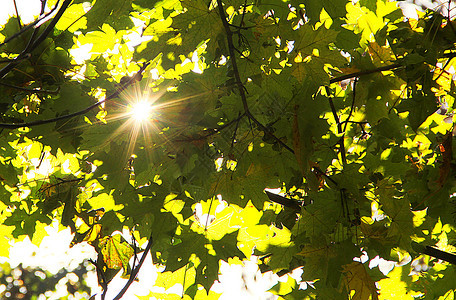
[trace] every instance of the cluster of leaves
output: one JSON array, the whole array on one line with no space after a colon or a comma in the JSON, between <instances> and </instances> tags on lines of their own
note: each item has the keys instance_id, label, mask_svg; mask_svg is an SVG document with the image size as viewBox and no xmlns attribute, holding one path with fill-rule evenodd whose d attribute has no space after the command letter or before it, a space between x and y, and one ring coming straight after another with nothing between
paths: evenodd
<instances>
[{"instance_id":1,"label":"cluster of leaves","mask_svg":"<svg viewBox=\"0 0 456 300\"><path fill-rule=\"evenodd\" d=\"M452 262L455 210L452 195L456 192L452 151L453 130L455 31L452 21L435 12L425 12L419 20L405 19L396 3L383 0L344 1L298 0L281 1L223 0L121 0L71 1L42 1L41 16L30 26L24 26L19 16L10 18L0 31L0 122L1 231L0 249L7 249L7 239L28 235L38 245L44 234L44 226L56 218L76 234L73 243L88 242L99 252L96 264L100 283L106 292L111 279L121 268L131 284L144 259L136 260L137 242L127 242L116 232L128 228L137 241L148 241L146 252L151 251L154 263L166 266L155 284L166 289L180 282L185 298L218 297L210 288L217 279L220 261L237 263L256 254L261 269L282 275L303 266L302 282L313 282L314 288L301 289L294 279L279 284L273 291L279 295L298 298L361 299L426 297L435 298L453 293L454 268L442 260ZM130 119L126 109L137 98L153 102L154 112L149 122L139 123ZM363 253L398 262L387 276L354 260ZM425 262L427 272L412 268L405 263L412 258ZM263 191L267 188L280 189L281 195Z\"/></svg>"}]
</instances>

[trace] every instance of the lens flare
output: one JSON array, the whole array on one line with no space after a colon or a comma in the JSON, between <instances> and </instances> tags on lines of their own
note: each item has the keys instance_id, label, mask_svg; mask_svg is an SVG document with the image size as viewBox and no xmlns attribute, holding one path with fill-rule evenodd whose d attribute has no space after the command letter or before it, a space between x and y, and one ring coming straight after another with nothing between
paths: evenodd
<instances>
[{"instance_id":1,"label":"lens flare","mask_svg":"<svg viewBox=\"0 0 456 300\"><path fill-rule=\"evenodd\" d=\"M130 113L131 114L131 118L138 122L142 122L147 120L151 117L152 107L150 102L146 100L140 100L132 105Z\"/></svg>"}]
</instances>

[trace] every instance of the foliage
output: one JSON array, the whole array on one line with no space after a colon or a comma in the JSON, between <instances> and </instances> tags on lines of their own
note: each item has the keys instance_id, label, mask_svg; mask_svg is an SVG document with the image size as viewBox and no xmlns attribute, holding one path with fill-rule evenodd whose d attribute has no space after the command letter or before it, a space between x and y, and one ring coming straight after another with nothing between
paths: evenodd
<instances>
[{"instance_id":1,"label":"foliage","mask_svg":"<svg viewBox=\"0 0 456 300\"><path fill-rule=\"evenodd\" d=\"M149 241L145 250L151 252L155 264L166 266L155 284L165 288L181 283L185 298L218 298L211 287L218 276L220 263L258 256L260 269L282 275L303 266L301 285L293 280L280 283L272 292L288 298L357 299L382 299L422 297L435 299L453 293L454 268L451 264L455 232L453 136L455 25L440 13L428 11L417 20L404 18L395 1L247 0L116 0L44 2L39 22L24 27L19 17L12 17L0 29L0 95L1 255L7 255L7 241L27 235L38 245L45 234L43 225L57 219L75 233L73 243L88 242L98 251L97 272L103 290L121 268L130 285L144 260L128 263L139 251L136 241L127 241L117 233L127 227L138 242ZM353 259L364 254L398 262L388 276ZM142 99L150 102L152 112L146 121L135 120L130 108ZM265 192L265 188L280 189L280 195ZM305 281L316 288L300 289ZM45 12L51 9L55 12L49 18Z\"/></svg>"}]
</instances>

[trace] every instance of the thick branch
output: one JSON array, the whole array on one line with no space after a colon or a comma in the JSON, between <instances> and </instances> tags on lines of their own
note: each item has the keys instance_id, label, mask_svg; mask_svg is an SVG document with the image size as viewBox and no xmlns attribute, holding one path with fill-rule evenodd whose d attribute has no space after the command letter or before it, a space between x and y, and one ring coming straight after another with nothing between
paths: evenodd
<instances>
[{"instance_id":1,"label":"thick branch","mask_svg":"<svg viewBox=\"0 0 456 300\"><path fill-rule=\"evenodd\" d=\"M97 107L103 103L108 101L119 96L122 91L123 91L130 85L137 80L138 76L142 76L141 75L145 69L149 64L148 62L143 64L139 71L133 76L122 86L118 89L112 94L104 99L99 101L88 107L79 111L69 114L60 116L55 118L30 122L18 123L0 123L0 128L15 129L25 127L29 127L51 123L71 118L77 116L82 115L88 112Z\"/></svg>"},{"instance_id":2,"label":"thick branch","mask_svg":"<svg viewBox=\"0 0 456 300\"><path fill-rule=\"evenodd\" d=\"M454 265L456 265L456 255L451 253L445 252L438 249L430 246L426 246L423 252L423 254L429 255L441 260L443 260L450 263Z\"/></svg>"}]
</instances>

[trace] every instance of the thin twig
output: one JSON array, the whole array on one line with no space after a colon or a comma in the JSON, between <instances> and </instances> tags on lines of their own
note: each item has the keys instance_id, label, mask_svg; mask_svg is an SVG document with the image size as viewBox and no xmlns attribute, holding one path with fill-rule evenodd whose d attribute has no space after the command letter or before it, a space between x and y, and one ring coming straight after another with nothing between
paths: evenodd
<instances>
[{"instance_id":1,"label":"thin twig","mask_svg":"<svg viewBox=\"0 0 456 300\"><path fill-rule=\"evenodd\" d=\"M47 13L46 14L41 16L31 23L23 27L22 29L11 36L5 39L4 42L0 43L0 47L6 44L12 40L16 38L24 33L34 26L42 20L46 18L50 15L55 11L59 4L60 0L57 0L57 2L55 6Z\"/></svg>"},{"instance_id":2,"label":"thin twig","mask_svg":"<svg viewBox=\"0 0 456 300\"><path fill-rule=\"evenodd\" d=\"M230 28L230 24L228 22L224 11L223 6L222 0L217 0L217 3L221 20L226 31L228 47L235 80L238 88L245 113L249 118L251 120L266 134L272 137L279 144L289 151L294 153L293 149L287 145L281 140L277 137L264 125L255 118L251 113L248 106L247 101L245 88L241 80L240 75L237 64L234 45L233 40L233 33Z\"/></svg>"},{"instance_id":3,"label":"thin twig","mask_svg":"<svg viewBox=\"0 0 456 300\"><path fill-rule=\"evenodd\" d=\"M344 75L330 79L330 84L342 81L348 79L356 77L358 77L374 73L396 69L404 66L398 63L394 64L385 66L369 70L362 71Z\"/></svg>"},{"instance_id":4,"label":"thin twig","mask_svg":"<svg viewBox=\"0 0 456 300\"><path fill-rule=\"evenodd\" d=\"M449 58L446 62L441 69L442 69L442 70L438 76L434 79L434 82L437 82L438 78L439 79L443 73L447 73L448 75L448 72L444 69L450 64L451 60L455 57L451 58Z\"/></svg>"},{"instance_id":5,"label":"thin twig","mask_svg":"<svg viewBox=\"0 0 456 300\"><path fill-rule=\"evenodd\" d=\"M242 27L244 23L244 19L246 11L247 1L248 0L245 0L244 3L242 13L241 20L239 26L239 30L243 28Z\"/></svg>"},{"instance_id":6,"label":"thin twig","mask_svg":"<svg viewBox=\"0 0 456 300\"><path fill-rule=\"evenodd\" d=\"M236 135L239 124L240 118L239 118L241 114L239 114L237 119L239 120L236 123L235 129L234 129L232 138L231 143L231 152L232 150L233 149L236 138Z\"/></svg>"},{"instance_id":7,"label":"thin twig","mask_svg":"<svg viewBox=\"0 0 456 300\"><path fill-rule=\"evenodd\" d=\"M237 32L241 30L246 30L251 29L256 27L254 26L244 26L246 27L236 25L234 24L230 24L229 22L229 26L233 27L234 28L239 29L235 32Z\"/></svg>"},{"instance_id":8,"label":"thin twig","mask_svg":"<svg viewBox=\"0 0 456 300\"><path fill-rule=\"evenodd\" d=\"M106 279L102 270L98 265L98 261L94 261L91 259L89 259L89 263L90 262L96 267L97 273L98 274L100 275L101 279L101 280L100 284L103 290L102 299L104 299L106 294L107 288L108 290L108 285L106 281Z\"/></svg>"},{"instance_id":9,"label":"thin twig","mask_svg":"<svg viewBox=\"0 0 456 300\"><path fill-rule=\"evenodd\" d=\"M454 35L455 34L456 36L456 31L451 21L450 14L451 8L450 10L451 5L451 1L453 0L448 0L448 4L447 13L448 14L447 18L447 22L449 25Z\"/></svg>"},{"instance_id":10,"label":"thin twig","mask_svg":"<svg viewBox=\"0 0 456 300\"><path fill-rule=\"evenodd\" d=\"M317 167L313 167L313 170L318 173L324 177L332 183L337 187L338 185L338 183L324 172L319 168Z\"/></svg>"},{"instance_id":11,"label":"thin twig","mask_svg":"<svg viewBox=\"0 0 456 300\"><path fill-rule=\"evenodd\" d=\"M290 152L294 154L294 150L289 146L286 144L279 138L272 133L269 128L268 128L256 119L253 115L249 114L249 118L267 135L271 137L280 145Z\"/></svg>"},{"instance_id":12,"label":"thin twig","mask_svg":"<svg viewBox=\"0 0 456 300\"><path fill-rule=\"evenodd\" d=\"M47 37L51 31L53 31L55 26L60 19L63 14L70 4L71 4L72 0L65 0L59 10L51 21L50 23L40 35L33 43L31 46L33 50L34 49L44 41Z\"/></svg>"},{"instance_id":13,"label":"thin twig","mask_svg":"<svg viewBox=\"0 0 456 300\"><path fill-rule=\"evenodd\" d=\"M138 264L135 268L133 268L129 278L126 284L113 300L118 300L122 298L122 297L136 278L137 275L139 271L147 256L148 252L149 252L153 242L153 238L151 233L151 235L149 238L149 240L141 258Z\"/></svg>"},{"instance_id":14,"label":"thin twig","mask_svg":"<svg viewBox=\"0 0 456 300\"><path fill-rule=\"evenodd\" d=\"M333 99L332 97L328 97L328 99L332 113L337 125L339 135L340 134L343 132L342 129L341 123L336 111L333 101Z\"/></svg>"},{"instance_id":15,"label":"thin twig","mask_svg":"<svg viewBox=\"0 0 456 300\"><path fill-rule=\"evenodd\" d=\"M230 26L226 18L225 12L224 12L222 0L217 0L217 3L221 19L226 32L230 59L232 66L235 80L239 87L238 91L239 90L244 109L247 115L250 115L245 92L244 87L241 80L237 64L235 53L235 49L233 41L233 33L230 28Z\"/></svg>"},{"instance_id":16,"label":"thin twig","mask_svg":"<svg viewBox=\"0 0 456 300\"><path fill-rule=\"evenodd\" d=\"M255 118L250 111L247 102L245 87L242 83L239 72L236 59L235 53L235 49L233 41L233 33L230 28L230 24L228 22L224 11L223 6L222 0L217 0L217 3L220 17L227 35L227 40L230 58L233 70L234 76L240 95L244 109L245 114L248 116L249 120L254 122L265 134L271 137L280 145L291 153L293 154L295 153L293 149L276 136L264 125ZM318 172L322 174L326 177L332 182L336 185L338 184L335 181L327 176L323 171L315 167L314 169Z\"/></svg>"},{"instance_id":17,"label":"thin twig","mask_svg":"<svg viewBox=\"0 0 456 300\"><path fill-rule=\"evenodd\" d=\"M26 92L31 93L35 93L54 94L58 94L59 90L59 88L53 91L49 90L39 89L30 89L17 86L2 82L0 82L0 85Z\"/></svg>"},{"instance_id":18,"label":"thin twig","mask_svg":"<svg viewBox=\"0 0 456 300\"><path fill-rule=\"evenodd\" d=\"M353 88L352 90L353 94L352 101L349 114L346 119L345 122L343 130L344 134L346 131L346 130L348 123L347 121L349 121L351 117L354 110L356 95L356 86L358 79L357 77L356 77L353 84Z\"/></svg>"},{"instance_id":19,"label":"thin twig","mask_svg":"<svg viewBox=\"0 0 456 300\"><path fill-rule=\"evenodd\" d=\"M202 140L215 134L219 133L219 132L235 123L240 121L242 118L246 116L246 115L247 114L243 113L236 118L228 122L217 128L212 129L204 135L192 138L187 138L175 139L172 141L177 142L188 142Z\"/></svg>"},{"instance_id":20,"label":"thin twig","mask_svg":"<svg viewBox=\"0 0 456 300\"><path fill-rule=\"evenodd\" d=\"M20 31L22 28L21 19L19 14L18 12L17 3L16 5L16 0L13 0L13 2L16 14L16 18L18 23L19 29Z\"/></svg>"},{"instance_id":21,"label":"thin twig","mask_svg":"<svg viewBox=\"0 0 456 300\"><path fill-rule=\"evenodd\" d=\"M29 43L25 49L19 55L20 58L29 53L30 53L43 42L54 28L56 24L59 20L72 1L73 0L65 0L60 8L54 17L44 31L39 35L37 39ZM13 68L21 62L21 60L17 60L9 63L9 64L0 70L0 79L4 78Z\"/></svg>"},{"instance_id":22,"label":"thin twig","mask_svg":"<svg viewBox=\"0 0 456 300\"><path fill-rule=\"evenodd\" d=\"M149 64L149 62L145 62L142 66L138 72L133 76L122 86L109 96L104 99L97 102L86 108L76 112L69 114L49 119L30 122L18 123L0 123L0 128L15 129L25 127L29 127L51 123L67 119L84 114L99 106L99 105L119 96L126 88L136 81L137 77L142 75L142 73Z\"/></svg>"},{"instance_id":23,"label":"thin twig","mask_svg":"<svg viewBox=\"0 0 456 300\"><path fill-rule=\"evenodd\" d=\"M368 122L366 121L358 121L344 120L346 121L342 121L341 124L348 123L356 124L361 125L368 124Z\"/></svg>"}]
</instances>

